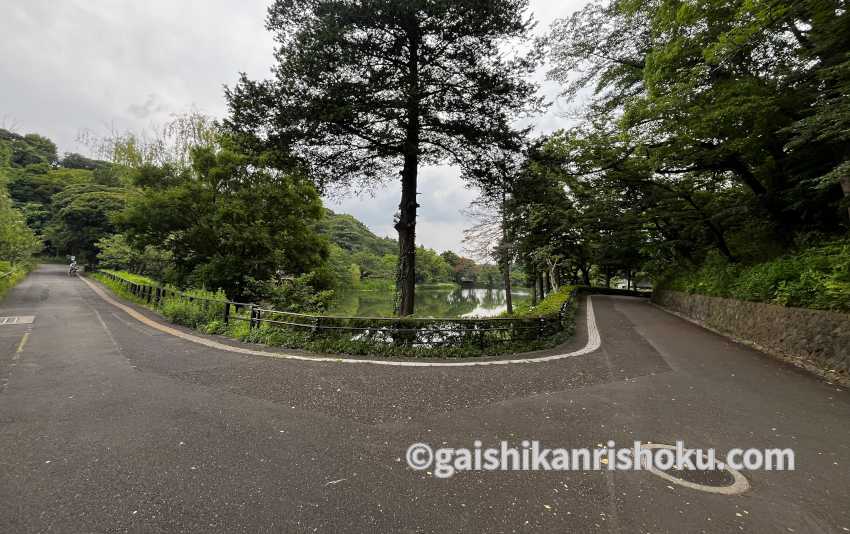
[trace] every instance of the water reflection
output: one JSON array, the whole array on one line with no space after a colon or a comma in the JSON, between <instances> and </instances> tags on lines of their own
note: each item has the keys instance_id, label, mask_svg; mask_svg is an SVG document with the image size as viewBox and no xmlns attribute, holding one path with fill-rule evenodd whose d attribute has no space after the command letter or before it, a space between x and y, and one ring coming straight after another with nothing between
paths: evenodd
<instances>
[{"instance_id":1,"label":"water reflection","mask_svg":"<svg viewBox=\"0 0 850 534\"><path fill-rule=\"evenodd\" d=\"M426 287L417 287L415 316L426 317L486 317L498 315L506 310L505 290L489 288L436 288ZM393 315L393 291L351 291L339 294L329 314L339 316L384 317ZM511 296L515 305L530 300L528 292L514 291Z\"/></svg>"}]
</instances>

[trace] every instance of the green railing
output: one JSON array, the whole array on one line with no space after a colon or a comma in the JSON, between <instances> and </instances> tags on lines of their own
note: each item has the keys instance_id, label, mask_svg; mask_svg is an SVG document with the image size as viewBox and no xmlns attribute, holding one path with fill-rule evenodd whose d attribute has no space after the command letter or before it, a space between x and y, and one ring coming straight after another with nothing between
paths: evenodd
<instances>
[{"instance_id":1,"label":"green railing","mask_svg":"<svg viewBox=\"0 0 850 534\"><path fill-rule=\"evenodd\" d=\"M233 321L246 321L251 329L260 327L288 329L305 332L312 338L332 338L411 346L442 347L474 346L486 349L521 342L545 340L560 333L572 325L572 313L576 292L573 291L558 313L537 317L515 318L510 317L486 318L342 317L298 313L275 310L256 304L198 297L170 288L136 283L106 271L94 271L118 284L137 299L155 308L161 308L168 299L178 299L198 304L226 325Z\"/></svg>"}]
</instances>

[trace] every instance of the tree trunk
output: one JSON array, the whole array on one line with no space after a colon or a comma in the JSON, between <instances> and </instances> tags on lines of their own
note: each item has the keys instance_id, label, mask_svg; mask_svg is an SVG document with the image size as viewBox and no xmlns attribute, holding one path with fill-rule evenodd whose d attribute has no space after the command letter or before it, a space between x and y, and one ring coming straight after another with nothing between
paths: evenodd
<instances>
[{"instance_id":1,"label":"tree trunk","mask_svg":"<svg viewBox=\"0 0 850 534\"><path fill-rule=\"evenodd\" d=\"M702 221L714 236L716 240L718 249L727 260L733 263L737 261L729 248L725 238L723 230L719 227L705 214L703 210L689 194L682 195L682 197L693 207L700 217Z\"/></svg>"},{"instance_id":2,"label":"tree trunk","mask_svg":"<svg viewBox=\"0 0 850 534\"><path fill-rule=\"evenodd\" d=\"M530 283L532 306L536 306L538 301L537 297L537 293L536 286L537 286L536 279L536 272L534 271L527 272L528 280Z\"/></svg>"},{"instance_id":3,"label":"tree trunk","mask_svg":"<svg viewBox=\"0 0 850 534\"><path fill-rule=\"evenodd\" d=\"M503 272L504 283L507 312L509 315L513 313L512 298L511 291L512 287L511 280L510 261L504 263Z\"/></svg>"},{"instance_id":4,"label":"tree trunk","mask_svg":"<svg viewBox=\"0 0 850 534\"><path fill-rule=\"evenodd\" d=\"M536 280L538 286L538 290L541 302L545 298L546 294L545 293L545 285L543 279L543 275L542 273L538 273Z\"/></svg>"},{"instance_id":5,"label":"tree trunk","mask_svg":"<svg viewBox=\"0 0 850 534\"><path fill-rule=\"evenodd\" d=\"M846 175L840 179L841 187L845 198L850 197L850 175ZM848 213L848 218L850 218L850 206L849 204L847 209Z\"/></svg>"},{"instance_id":6,"label":"tree trunk","mask_svg":"<svg viewBox=\"0 0 850 534\"><path fill-rule=\"evenodd\" d=\"M583 267L580 269L581 271L584 285L589 287L591 284L590 278L589 267Z\"/></svg>"},{"instance_id":7,"label":"tree trunk","mask_svg":"<svg viewBox=\"0 0 850 534\"><path fill-rule=\"evenodd\" d=\"M502 243L501 251L503 267L502 270L506 299L506 310L509 315L513 314L512 298L511 289L512 291L511 276L511 260L512 254L509 253L508 236L507 232L505 212L506 208L506 195L504 189L502 189L501 217Z\"/></svg>"},{"instance_id":8,"label":"tree trunk","mask_svg":"<svg viewBox=\"0 0 850 534\"><path fill-rule=\"evenodd\" d=\"M396 312L400 316L406 316L414 313L415 295L415 230L417 205L416 201L417 173L416 156L411 157L405 156L405 162L402 180L402 195L399 210L400 215L395 227L398 233L399 249L399 256L396 286L397 292Z\"/></svg>"},{"instance_id":9,"label":"tree trunk","mask_svg":"<svg viewBox=\"0 0 850 534\"><path fill-rule=\"evenodd\" d=\"M546 274L547 290L551 292L556 292L559 286L558 281L557 267L557 263L552 263L550 262L548 270Z\"/></svg>"},{"instance_id":10,"label":"tree trunk","mask_svg":"<svg viewBox=\"0 0 850 534\"><path fill-rule=\"evenodd\" d=\"M404 149L404 163L401 175L402 183L402 194L399 209L399 218L395 225L399 240L399 254L396 287L396 311L399 316L411 315L414 311L415 301L415 230L417 210L417 185L420 126L420 106L418 64L419 37L418 28L413 27L409 29L408 84L408 93L406 105L407 116Z\"/></svg>"}]
</instances>

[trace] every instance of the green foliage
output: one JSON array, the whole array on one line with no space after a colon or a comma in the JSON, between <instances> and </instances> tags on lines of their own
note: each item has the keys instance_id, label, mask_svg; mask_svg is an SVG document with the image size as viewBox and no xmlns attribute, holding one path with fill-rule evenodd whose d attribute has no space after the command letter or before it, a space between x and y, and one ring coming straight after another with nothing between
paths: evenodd
<instances>
[{"instance_id":1,"label":"green foliage","mask_svg":"<svg viewBox=\"0 0 850 534\"><path fill-rule=\"evenodd\" d=\"M528 317L544 317L556 315L560 312L565 302L569 300L577 289L577 286L567 285L561 287L556 291L550 293L541 301L535 306L528 304L515 307L513 317L521 318ZM508 317L507 313L502 316Z\"/></svg>"},{"instance_id":2,"label":"green foliage","mask_svg":"<svg viewBox=\"0 0 850 534\"><path fill-rule=\"evenodd\" d=\"M141 133L112 131L110 135L100 138L87 133L83 137L82 142L95 152L109 161L122 183L125 170L149 167L168 167L181 170L191 167L193 158L192 151L197 148L209 149L214 151L218 150L222 132L218 123L210 117L196 110L173 115L171 120L161 127L151 128ZM98 166L103 162L95 161Z\"/></svg>"},{"instance_id":3,"label":"green foliage","mask_svg":"<svg viewBox=\"0 0 850 534\"><path fill-rule=\"evenodd\" d=\"M25 262L41 248L41 242L26 224L24 217L21 212L15 209L4 188L0 183L0 260L17 264Z\"/></svg>"},{"instance_id":4,"label":"green foliage","mask_svg":"<svg viewBox=\"0 0 850 534\"><path fill-rule=\"evenodd\" d=\"M127 300L140 304L145 304L142 300L138 298L128 290L129 289L119 282L99 272L95 272L89 275L111 289L114 293ZM122 278L131 274L118 271L104 271L106 272L110 272ZM153 286L159 284L149 284Z\"/></svg>"},{"instance_id":5,"label":"green foliage","mask_svg":"<svg viewBox=\"0 0 850 534\"><path fill-rule=\"evenodd\" d=\"M29 271L30 264L13 264L8 261L0 260L0 298L1 300L8 290L13 287L25 277Z\"/></svg>"},{"instance_id":6,"label":"green foliage","mask_svg":"<svg viewBox=\"0 0 850 534\"><path fill-rule=\"evenodd\" d=\"M246 293L248 280L268 280L279 271L297 275L320 266L327 254L326 240L312 230L322 213L320 200L313 186L295 171L281 172L262 167L224 139L220 148L206 147L192 149L192 168L142 166L135 172L135 182L143 193L132 197L118 219L131 245L137 248L148 246L164 247L172 254L178 286L221 287L231 296L239 298Z\"/></svg>"},{"instance_id":7,"label":"green foliage","mask_svg":"<svg viewBox=\"0 0 850 534\"><path fill-rule=\"evenodd\" d=\"M259 343L279 347L304 350L321 354L332 354L394 358L465 358L493 356L509 353L520 353L549 348L567 340L573 331L569 328L545 339L533 340L521 340L481 348L473 341L466 345L429 347L420 345L410 346L354 339L349 336L323 337L313 337L308 330L294 330L266 325L250 330L243 325L235 324L223 334L246 342Z\"/></svg>"},{"instance_id":8,"label":"green foliage","mask_svg":"<svg viewBox=\"0 0 850 534\"><path fill-rule=\"evenodd\" d=\"M711 256L699 269L671 276L662 284L664 288L712 296L771 303L787 306L850 312L850 243L844 240L803 249L799 252L785 255L770 261L748 266L730 263L715 255Z\"/></svg>"},{"instance_id":9,"label":"green foliage","mask_svg":"<svg viewBox=\"0 0 850 534\"><path fill-rule=\"evenodd\" d=\"M56 169L39 167L31 167L23 170L15 170L11 175L8 187L10 194L17 204L35 203L50 207L54 196L69 187L93 183L91 171L83 169L66 169L60 168Z\"/></svg>"},{"instance_id":10,"label":"green foliage","mask_svg":"<svg viewBox=\"0 0 850 534\"><path fill-rule=\"evenodd\" d=\"M350 215L335 213L325 208L325 216L317 225L319 232L330 240L330 244L327 266L334 274L336 287L340 292L358 288L391 289L395 282L395 275L398 259L397 253L398 244L389 238L379 238L362 223ZM416 283L424 284L451 282L456 276L442 255L438 255L434 250L419 246L416 250L416 262L417 266ZM472 260L468 260L467 268L473 270L477 268Z\"/></svg>"},{"instance_id":11,"label":"green foliage","mask_svg":"<svg viewBox=\"0 0 850 534\"><path fill-rule=\"evenodd\" d=\"M470 320L395 318L378 319L322 316L289 316L265 311L265 318L301 323L307 327L285 326L262 322L256 328L250 328L246 308L238 311L232 306L228 324L223 323L225 293L200 290L191 290L183 293L184 297L168 294L159 309L166 318L175 323L194 328L208 334L220 334L244 341L325 353L413 358L418 357L472 357L544 349L565 341L574 332L574 307L570 308L563 321L555 314L555 322L550 315L545 324L534 314L510 323L515 330L510 340L505 339L507 323L499 323L500 329L487 332L496 325L490 319ZM155 282L145 277L119 271L104 271L91 274L121 296L144 306L153 307L153 304L132 294L125 285L103 274L107 272L134 283L156 286ZM402 339L397 343L384 338L382 327L421 330L421 335L433 340L434 344L412 343ZM443 339L440 330L453 332L453 340ZM336 328L313 332L313 324ZM307 276L298 285L314 283ZM288 297L284 297L288 303L292 302L291 291ZM304 291L305 297L309 297L311 291ZM195 297L190 302L186 296Z\"/></svg>"},{"instance_id":12,"label":"green foliage","mask_svg":"<svg viewBox=\"0 0 850 534\"><path fill-rule=\"evenodd\" d=\"M382 238L375 235L365 224L348 214L338 214L329 209L325 208L324 215L317 224L318 232L326 236L330 241L351 254L366 253L379 257L390 254L397 254L398 246L396 241L386 237Z\"/></svg>"},{"instance_id":13,"label":"green foliage","mask_svg":"<svg viewBox=\"0 0 850 534\"><path fill-rule=\"evenodd\" d=\"M766 0L700 0L684 4L676 0L653 2L595 1L573 15L556 23L548 40L554 65L552 76L566 84L568 94L575 95L582 87L594 90L582 125L564 133L564 152L557 158L572 175L597 178L632 198L655 241L651 251L660 262L700 261L710 248L732 261L752 261L774 255L768 250L752 250L752 242L765 243L764 249L788 247L796 234L815 230L839 235L847 226L847 201L838 184L850 159L846 136L850 122L846 96L850 81L850 14L838 4L819 0L782 1ZM844 195L850 197L849 181ZM750 229L759 231L754 240Z\"/></svg>"},{"instance_id":14,"label":"green foliage","mask_svg":"<svg viewBox=\"0 0 850 534\"><path fill-rule=\"evenodd\" d=\"M417 268L416 273L416 282L424 284L442 282L449 282L452 278L452 270L448 263L439 255L431 249L420 246L417 247L415 255Z\"/></svg>"},{"instance_id":15,"label":"green foliage","mask_svg":"<svg viewBox=\"0 0 850 534\"><path fill-rule=\"evenodd\" d=\"M323 279L320 272L311 272L293 278L280 281L269 281L255 282L251 288L252 293L264 301L269 303L272 308L283 311L302 313L318 313L326 311L334 296L334 291L327 288L329 284L327 279Z\"/></svg>"},{"instance_id":16,"label":"green foliage","mask_svg":"<svg viewBox=\"0 0 850 534\"><path fill-rule=\"evenodd\" d=\"M112 165L108 162L91 159L76 153L65 153L64 156L59 163L61 167L68 169L83 169L93 171L97 169L109 168Z\"/></svg>"},{"instance_id":17,"label":"green foliage","mask_svg":"<svg viewBox=\"0 0 850 534\"><path fill-rule=\"evenodd\" d=\"M456 283L469 282L475 283L477 281L481 268L471 258L459 257L457 261L451 268L451 274L452 278Z\"/></svg>"},{"instance_id":18,"label":"green foliage","mask_svg":"<svg viewBox=\"0 0 850 534\"><path fill-rule=\"evenodd\" d=\"M157 287L163 285L156 280L149 277L138 274L120 270L106 269L99 269L99 271L112 274L130 282L138 284L154 286Z\"/></svg>"},{"instance_id":19,"label":"green foliage","mask_svg":"<svg viewBox=\"0 0 850 534\"><path fill-rule=\"evenodd\" d=\"M100 239L95 245L100 251L97 256L98 265L101 270L108 269L127 271L133 271L150 277L154 279L170 282L173 277L172 268L172 256L170 252L161 249L152 245L148 245L141 251L130 246L123 234L115 234Z\"/></svg>"},{"instance_id":20,"label":"green foliage","mask_svg":"<svg viewBox=\"0 0 850 534\"><path fill-rule=\"evenodd\" d=\"M164 299L161 308L162 313L169 321L192 328L204 329L210 333L214 333L221 328L224 308L222 302L227 300L223 291L212 292L204 290L194 289L183 292L184 294L196 298L191 301L184 297L168 297Z\"/></svg>"},{"instance_id":21,"label":"green foliage","mask_svg":"<svg viewBox=\"0 0 850 534\"><path fill-rule=\"evenodd\" d=\"M17 167L21 168L36 164L51 165L57 161L57 152L55 144L47 138L34 134L21 135L4 129L0 129L0 167Z\"/></svg>"},{"instance_id":22,"label":"green foliage","mask_svg":"<svg viewBox=\"0 0 850 534\"><path fill-rule=\"evenodd\" d=\"M27 225L44 240L46 252L55 256L69 254L77 255L84 261L93 261L98 251L95 244L101 238L114 232L115 228L111 220L112 215L123 207L127 190L97 182L96 173L108 168L108 164L87 159L74 154L61 161L70 168L48 166L45 162L33 163L21 168L0 169L0 173L7 176L9 193L15 204L24 215ZM91 169L92 165L99 170L94 173Z\"/></svg>"},{"instance_id":23,"label":"green foliage","mask_svg":"<svg viewBox=\"0 0 850 534\"><path fill-rule=\"evenodd\" d=\"M225 91L231 113L225 124L248 143L273 151L278 159L298 158L306 162L319 186L357 187L402 178L401 204L394 224L399 236L397 279L399 315L414 313L416 196L418 169L421 163L451 162L460 166L470 166L495 146L518 146L522 134L513 128L514 115L537 107L536 86L525 76L534 70L534 58L503 54L503 46L513 40L527 38L533 25L524 14L528 0L409 2L401 0L356 1L316 0L304 3L279 0L270 5L267 26L278 44L274 79L256 83L243 75L236 87Z\"/></svg>"},{"instance_id":24,"label":"green foliage","mask_svg":"<svg viewBox=\"0 0 850 534\"><path fill-rule=\"evenodd\" d=\"M53 196L52 201L53 218L45 231L45 235L53 248L58 254L69 254L78 256L85 262L94 263L99 251L96 244L101 239L116 232L114 216L125 207L128 199L128 191L122 188L116 188L95 184L81 184L67 187L61 192Z\"/></svg>"}]
</instances>

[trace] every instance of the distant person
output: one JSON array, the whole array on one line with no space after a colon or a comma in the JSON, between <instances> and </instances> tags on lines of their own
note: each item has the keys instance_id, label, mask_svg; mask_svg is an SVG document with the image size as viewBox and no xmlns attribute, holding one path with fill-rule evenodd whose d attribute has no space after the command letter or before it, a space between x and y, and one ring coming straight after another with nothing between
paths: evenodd
<instances>
[{"instance_id":1,"label":"distant person","mask_svg":"<svg viewBox=\"0 0 850 534\"><path fill-rule=\"evenodd\" d=\"M76 274L78 270L77 262L75 260L71 260L71 262L69 268L69 276Z\"/></svg>"}]
</instances>

